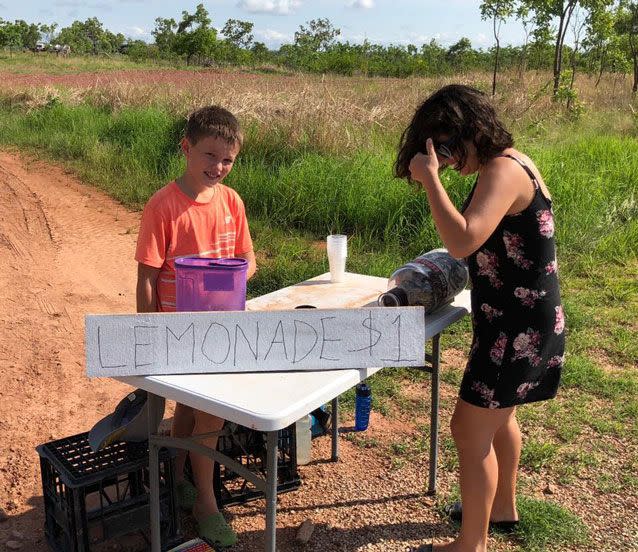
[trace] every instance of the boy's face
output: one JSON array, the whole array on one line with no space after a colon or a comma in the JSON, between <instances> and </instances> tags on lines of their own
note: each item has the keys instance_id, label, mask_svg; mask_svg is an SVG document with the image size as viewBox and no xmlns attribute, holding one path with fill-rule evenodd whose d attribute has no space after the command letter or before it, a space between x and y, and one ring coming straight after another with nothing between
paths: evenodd
<instances>
[{"instance_id":1,"label":"boy's face","mask_svg":"<svg viewBox=\"0 0 638 552\"><path fill-rule=\"evenodd\" d=\"M230 144L217 137L208 136L201 139L194 144L187 138L183 139L181 145L187 164L186 171L198 187L209 188L222 181L232 169L235 159L239 152L240 148L239 144Z\"/></svg>"}]
</instances>

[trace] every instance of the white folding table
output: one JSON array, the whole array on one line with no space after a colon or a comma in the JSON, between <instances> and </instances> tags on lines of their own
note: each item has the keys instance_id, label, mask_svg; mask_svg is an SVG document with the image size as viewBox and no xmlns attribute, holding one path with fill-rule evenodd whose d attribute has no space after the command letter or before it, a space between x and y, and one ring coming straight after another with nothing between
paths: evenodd
<instances>
[{"instance_id":1,"label":"white folding table","mask_svg":"<svg viewBox=\"0 0 638 552\"><path fill-rule=\"evenodd\" d=\"M182 448L205 454L231 469L255 485L266 496L266 528L265 551L276 551L276 525L278 432L327 402L332 402L332 459L338 459L338 396L376 372L378 368L318 371L177 375L163 376L131 376L115 378L149 393L150 420L155 419L154 413L161 403L161 397L173 400L267 434L266 479L224 455L198 443L196 438L180 439L158 435L155 428L149 428L150 511L152 552L161 551L158 451L162 447ZM376 305L377 297L388 288L386 278L346 273L345 281L331 284L329 274L324 274L303 282L247 301L247 310L286 310L308 304L318 308L353 308ZM440 333L470 311L469 291L465 290L450 304L425 318L426 340L432 339L432 353L425 358L431 364L422 368L432 374L430 445L428 493L435 493L438 441Z\"/></svg>"}]
</instances>

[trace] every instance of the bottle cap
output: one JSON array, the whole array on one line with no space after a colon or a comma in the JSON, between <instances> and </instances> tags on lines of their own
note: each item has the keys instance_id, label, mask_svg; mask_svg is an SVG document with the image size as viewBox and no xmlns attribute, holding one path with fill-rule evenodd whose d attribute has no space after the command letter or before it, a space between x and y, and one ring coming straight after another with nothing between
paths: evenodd
<instances>
[{"instance_id":1,"label":"bottle cap","mask_svg":"<svg viewBox=\"0 0 638 552\"><path fill-rule=\"evenodd\" d=\"M408 304L408 299L407 294L401 287L395 287L380 295L378 299L378 306L384 306L388 307L407 306Z\"/></svg>"},{"instance_id":2,"label":"bottle cap","mask_svg":"<svg viewBox=\"0 0 638 552\"><path fill-rule=\"evenodd\" d=\"M356 387L356 395L366 397L371 396L371 389L367 384L363 383L359 383Z\"/></svg>"}]
</instances>

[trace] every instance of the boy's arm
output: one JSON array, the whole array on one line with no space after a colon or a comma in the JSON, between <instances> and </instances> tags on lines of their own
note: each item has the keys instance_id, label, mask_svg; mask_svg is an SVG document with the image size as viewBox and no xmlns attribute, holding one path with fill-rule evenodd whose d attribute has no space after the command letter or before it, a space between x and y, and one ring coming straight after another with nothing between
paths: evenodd
<instances>
[{"instance_id":1,"label":"boy's arm","mask_svg":"<svg viewBox=\"0 0 638 552\"><path fill-rule=\"evenodd\" d=\"M136 292L137 313L152 312L157 312L157 280L160 269L142 263L138 263L138 272Z\"/></svg>"},{"instance_id":2,"label":"boy's arm","mask_svg":"<svg viewBox=\"0 0 638 552\"><path fill-rule=\"evenodd\" d=\"M256 260L254 251L250 251L242 254L237 254L236 257L244 259L248 261L247 280L251 278L255 274L256 270Z\"/></svg>"}]
</instances>

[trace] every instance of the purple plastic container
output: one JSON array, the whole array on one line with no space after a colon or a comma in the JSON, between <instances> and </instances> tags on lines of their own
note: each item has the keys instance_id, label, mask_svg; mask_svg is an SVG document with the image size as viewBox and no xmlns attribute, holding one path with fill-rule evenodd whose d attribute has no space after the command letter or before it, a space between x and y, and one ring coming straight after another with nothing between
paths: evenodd
<instances>
[{"instance_id":1,"label":"purple plastic container","mask_svg":"<svg viewBox=\"0 0 638 552\"><path fill-rule=\"evenodd\" d=\"M184 257L175 260L176 276L176 311L238 311L245 310L246 294L246 278L248 263L245 259L235 258L228 258L216 259L196 257Z\"/></svg>"}]
</instances>

